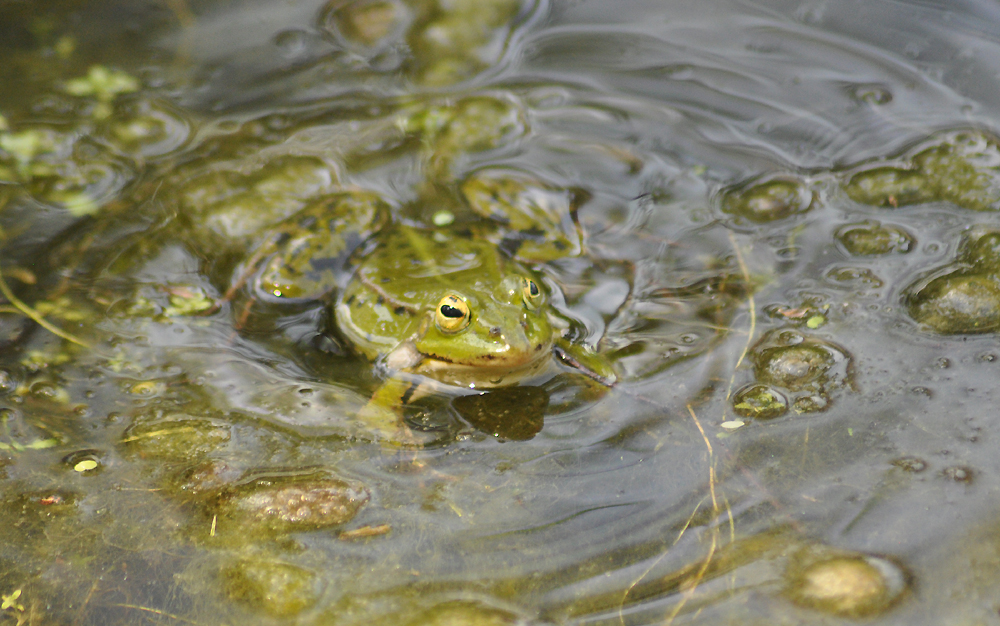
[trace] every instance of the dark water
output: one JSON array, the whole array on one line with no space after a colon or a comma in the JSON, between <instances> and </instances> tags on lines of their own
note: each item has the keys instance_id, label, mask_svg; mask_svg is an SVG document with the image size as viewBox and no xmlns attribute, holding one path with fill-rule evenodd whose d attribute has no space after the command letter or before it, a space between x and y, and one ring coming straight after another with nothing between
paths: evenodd
<instances>
[{"instance_id":1,"label":"dark water","mask_svg":"<svg viewBox=\"0 0 1000 626\"><path fill-rule=\"evenodd\" d=\"M7 303L0 308L0 591L4 624L766 624L781 623L992 624L1000 622L996 387L1000 355L1000 148L993 134L1000 111L1000 10L991 2L793 2L516 0L49 2L41 15L34 4L0 0L0 248ZM509 250L514 227L477 214L469 190L483 180L507 179L545 215L528 225L571 244L531 265L570 324L569 337L612 360L619 380L609 389L562 362L522 385L481 396L448 389L415 401L405 416L425 446L387 442L354 416L380 384L378 372L333 330L327 303L351 270L343 254L320 298L272 298L247 276L303 213L332 197L368 192L385 204L388 219L428 228L443 214L477 237L485 227ZM348 244L381 237L362 228Z\"/></svg>"}]
</instances>

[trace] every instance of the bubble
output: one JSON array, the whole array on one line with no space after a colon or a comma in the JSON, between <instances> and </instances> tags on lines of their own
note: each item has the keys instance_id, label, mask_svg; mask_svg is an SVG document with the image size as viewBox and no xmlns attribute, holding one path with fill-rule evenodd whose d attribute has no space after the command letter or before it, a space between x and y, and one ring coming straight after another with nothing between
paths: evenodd
<instances>
[{"instance_id":1,"label":"bubble","mask_svg":"<svg viewBox=\"0 0 1000 626\"><path fill-rule=\"evenodd\" d=\"M8 370L4 369L0 369L0 395L5 395L14 391L17 387L17 378Z\"/></svg>"},{"instance_id":2,"label":"bubble","mask_svg":"<svg viewBox=\"0 0 1000 626\"><path fill-rule=\"evenodd\" d=\"M914 473L919 473L923 471L927 468L927 463L923 460L917 457L909 456L894 459L890 463L894 466L907 472Z\"/></svg>"},{"instance_id":3,"label":"bubble","mask_svg":"<svg viewBox=\"0 0 1000 626\"><path fill-rule=\"evenodd\" d=\"M308 33L298 29L291 29L277 33L274 38L274 44L281 52L284 57L288 59L295 59L303 55L308 51L310 37Z\"/></svg>"},{"instance_id":4,"label":"bubble","mask_svg":"<svg viewBox=\"0 0 1000 626\"><path fill-rule=\"evenodd\" d=\"M821 411L829 406L829 401L826 397L819 395L810 395L796 398L791 406L796 413L811 413Z\"/></svg>"},{"instance_id":5,"label":"bubble","mask_svg":"<svg viewBox=\"0 0 1000 626\"><path fill-rule=\"evenodd\" d=\"M69 454L62 459L63 464L69 466L76 472L82 475L94 474L103 467L102 453L99 450L87 449L77 451Z\"/></svg>"},{"instance_id":6,"label":"bubble","mask_svg":"<svg viewBox=\"0 0 1000 626\"><path fill-rule=\"evenodd\" d=\"M134 384L130 387L129 392L134 395L141 396L153 396L163 391L163 384L156 381L143 381Z\"/></svg>"},{"instance_id":7,"label":"bubble","mask_svg":"<svg viewBox=\"0 0 1000 626\"><path fill-rule=\"evenodd\" d=\"M41 399L47 399L62 403L69 402L69 395L63 388L47 380L38 380L30 384L29 391L32 396Z\"/></svg>"},{"instance_id":8,"label":"bubble","mask_svg":"<svg viewBox=\"0 0 1000 626\"><path fill-rule=\"evenodd\" d=\"M410 20L409 13L401 3L384 0L375 0L345 3L331 3L328 11L321 18L321 25L328 31L349 43L369 48L373 47L402 31Z\"/></svg>"},{"instance_id":9,"label":"bubble","mask_svg":"<svg viewBox=\"0 0 1000 626\"><path fill-rule=\"evenodd\" d=\"M973 470L970 468L962 466L952 466L943 469L941 473L943 477L958 483L970 484L973 482L974 474Z\"/></svg>"},{"instance_id":10,"label":"bubble","mask_svg":"<svg viewBox=\"0 0 1000 626\"><path fill-rule=\"evenodd\" d=\"M884 105L890 103L893 98L891 91L886 86L875 83L868 83L866 84L856 84L848 86L847 91L848 95L855 101L874 105Z\"/></svg>"}]
</instances>

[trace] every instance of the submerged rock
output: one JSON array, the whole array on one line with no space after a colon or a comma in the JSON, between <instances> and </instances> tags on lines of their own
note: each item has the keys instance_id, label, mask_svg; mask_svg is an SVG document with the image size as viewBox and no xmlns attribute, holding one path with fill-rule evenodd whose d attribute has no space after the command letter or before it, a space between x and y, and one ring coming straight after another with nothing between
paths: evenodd
<instances>
[{"instance_id":1,"label":"submerged rock","mask_svg":"<svg viewBox=\"0 0 1000 626\"><path fill-rule=\"evenodd\" d=\"M733 397L733 406L735 413L741 416L762 420L771 419L786 414L788 407L788 401L783 395L766 385L756 384L751 384L739 390Z\"/></svg>"},{"instance_id":2,"label":"submerged rock","mask_svg":"<svg viewBox=\"0 0 1000 626\"><path fill-rule=\"evenodd\" d=\"M932 280L906 298L909 314L916 321L942 334L967 334L993 332L1000 329L1000 285L984 276L955 272Z\"/></svg>"},{"instance_id":3,"label":"submerged rock","mask_svg":"<svg viewBox=\"0 0 1000 626\"><path fill-rule=\"evenodd\" d=\"M821 546L815 546L801 550L793 556L786 572L786 596L796 604L840 616L854 618L874 615L886 611L900 601L908 587L907 575L898 565L882 557L837 550Z\"/></svg>"},{"instance_id":4,"label":"submerged rock","mask_svg":"<svg viewBox=\"0 0 1000 626\"><path fill-rule=\"evenodd\" d=\"M722 202L722 209L727 213L741 217L753 223L766 223L782 219L792 215L805 212L812 206L813 193L804 182L790 177L776 177L769 179L759 180L731 189L725 193Z\"/></svg>"},{"instance_id":5,"label":"submerged rock","mask_svg":"<svg viewBox=\"0 0 1000 626\"><path fill-rule=\"evenodd\" d=\"M867 222L865 223L848 225L839 229L835 235L838 241L848 253L854 256L870 256L909 252L914 243L914 238L901 228L883 226L877 222Z\"/></svg>"},{"instance_id":6,"label":"submerged rock","mask_svg":"<svg viewBox=\"0 0 1000 626\"><path fill-rule=\"evenodd\" d=\"M319 577L313 571L288 563L266 559L240 559L224 567L221 573L224 590L229 597L256 609L277 617L287 617L295 615L314 606L319 599L320 591Z\"/></svg>"},{"instance_id":7,"label":"submerged rock","mask_svg":"<svg viewBox=\"0 0 1000 626\"><path fill-rule=\"evenodd\" d=\"M231 424L219 419L197 417L185 414L173 414L137 419L125 432L121 442L128 451L145 458L173 461L185 461L198 459L228 443L231 436Z\"/></svg>"},{"instance_id":8,"label":"submerged rock","mask_svg":"<svg viewBox=\"0 0 1000 626\"><path fill-rule=\"evenodd\" d=\"M740 415L753 416L758 410L763 418L781 415L781 401L789 402L796 413L810 413L825 409L831 402L830 394L838 388L851 385L851 357L845 350L829 342L786 329L772 332L764 336L751 353L756 381L759 385L745 388L734 401L734 408ZM784 398L778 391L784 391Z\"/></svg>"},{"instance_id":9,"label":"submerged rock","mask_svg":"<svg viewBox=\"0 0 1000 626\"><path fill-rule=\"evenodd\" d=\"M1000 205L1000 148L996 136L977 130L948 132L916 146L890 165L864 166L849 173L843 188L850 198L859 203L880 206L896 207L929 202L950 202L963 208L980 211L997 209Z\"/></svg>"},{"instance_id":10,"label":"submerged rock","mask_svg":"<svg viewBox=\"0 0 1000 626\"><path fill-rule=\"evenodd\" d=\"M834 363L834 357L820 346L803 344L792 346L779 346L766 349L757 354L757 375L759 379L793 390L801 389L810 383L818 381L822 378Z\"/></svg>"}]
</instances>

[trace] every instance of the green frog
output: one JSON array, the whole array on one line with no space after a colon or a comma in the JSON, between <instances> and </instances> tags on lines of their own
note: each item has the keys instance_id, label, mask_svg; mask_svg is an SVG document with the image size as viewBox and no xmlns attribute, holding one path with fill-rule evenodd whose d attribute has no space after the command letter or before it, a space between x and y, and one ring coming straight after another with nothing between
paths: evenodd
<instances>
[{"instance_id":1,"label":"green frog","mask_svg":"<svg viewBox=\"0 0 1000 626\"><path fill-rule=\"evenodd\" d=\"M554 356L606 386L616 381L612 366L596 353L562 337L570 324L551 307L549 288L526 266L472 229L426 228L390 222L387 208L370 195L346 194L295 217L254 256L261 268L256 281L257 292L278 298L318 298L329 292L337 333L357 352L374 362L386 379L357 417L380 435L394 440L402 429L401 410L408 402L436 387L448 386L478 389L514 384L538 374L551 365ZM342 266L349 278L338 286L329 278L331 264ZM356 245L346 258L350 237Z\"/></svg>"}]
</instances>

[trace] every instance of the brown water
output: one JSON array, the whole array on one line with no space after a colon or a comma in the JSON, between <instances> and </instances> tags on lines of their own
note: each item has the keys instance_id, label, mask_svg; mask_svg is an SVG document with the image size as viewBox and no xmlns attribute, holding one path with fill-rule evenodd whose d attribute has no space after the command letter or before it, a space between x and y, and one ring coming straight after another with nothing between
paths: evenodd
<instances>
[{"instance_id":1,"label":"brown water","mask_svg":"<svg viewBox=\"0 0 1000 626\"><path fill-rule=\"evenodd\" d=\"M0 0L0 239L6 303L0 309L0 617L3 624L318 624L992 624L1000 622L996 388L1000 354L1000 150L996 139L1000 14L991 2L772 2L595 0L174 1L49 1L46 5ZM444 215L466 232L488 227L506 245L527 231L560 237L560 254L532 262L577 342L612 360L619 380L608 389L562 362L522 385L479 395L444 389L406 407L406 421L423 446L389 444L354 416L380 384L379 373L334 330L327 304L350 273L351 260L334 258L322 298L275 299L244 277L298 212L361 189L384 202L390 220L428 228ZM479 179L508 179L545 217L522 232L479 215L468 189Z\"/></svg>"}]
</instances>

